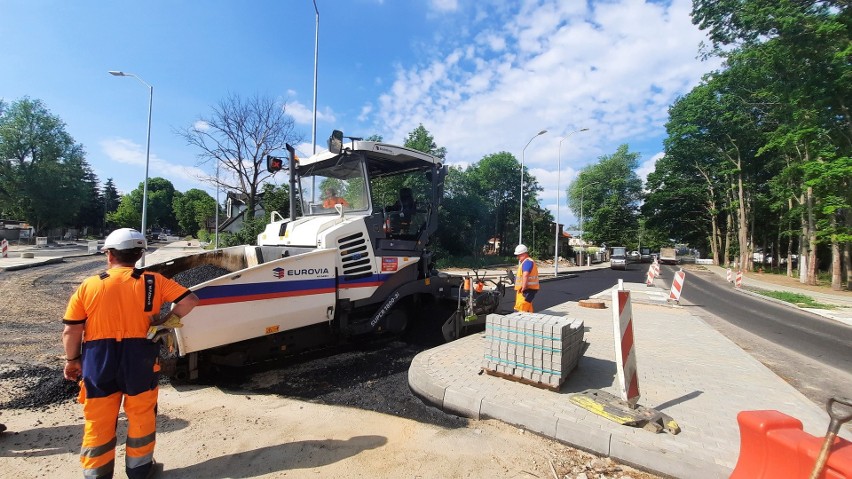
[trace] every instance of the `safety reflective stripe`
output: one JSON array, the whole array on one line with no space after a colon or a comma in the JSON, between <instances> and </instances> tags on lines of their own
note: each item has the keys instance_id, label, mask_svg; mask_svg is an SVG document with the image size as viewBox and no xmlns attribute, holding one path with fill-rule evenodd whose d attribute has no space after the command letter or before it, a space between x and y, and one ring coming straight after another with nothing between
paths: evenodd
<instances>
[{"instance_id":1,"label":"safety reflective stripe","mask_svg":"<svg viewBox=\"0 0 852 479\"><path fill-rule=\"evenodd\" d=\"M126 446L132 448L140 448L145 446L155 441L156 432L152 432L152 433L145 436L139 438L133 437L128 437L126 441Z\"/></svg>"},{"instance_id":2,"label":"safety reflective stripe","mask_svg":"<svg viewBox=\"0 0 852 479\"><path fill-rule=\"evenodd\" d=\"M81 447L80 455L83 457L95 458L100 456L115 449L116 443L116 439L114 436L110 441L102 445L90 447Z\"/></svg>"},{"instance_id":3,"label":"safety reflective stripe","mask_svg":"<svg viewBox=\"0 0 852 479\"><path fill-rule=\"evenodd\" d=\"M538 270L537 266L531 258L526 258L523 262L519 263L517 272L517 276L518 280L516 283L515 289L519 291L521 284L520 278L521 279L523 275L523 266L524 262L528 261L532 261L532 270L528 273L527 280L526 284L528 289L539 289Z\"/></svg>"},{"instance_id":4,"label":"safety reflective stripe","mask_svg":"<svg viewBox=\"0 0 852 479\"><path fill-rule=\"evenodd\" d=\"M95 479L108 477L112 477L114 472L114 460L102 466L95 468L83 468L83 474L84 478L90 478Z\"/></svg>"},{"instance_id":5,"label":"safety reflective stripe","mask_svg":"<svg viewBox=\"0 0 852 479\"><path fill-rule=\"evenodd\" d=\"M153 459L153 452L139 457L126 456L125 464L127 469L134 469L147 464L152 463Z\"/></svg>"}]
</instances>

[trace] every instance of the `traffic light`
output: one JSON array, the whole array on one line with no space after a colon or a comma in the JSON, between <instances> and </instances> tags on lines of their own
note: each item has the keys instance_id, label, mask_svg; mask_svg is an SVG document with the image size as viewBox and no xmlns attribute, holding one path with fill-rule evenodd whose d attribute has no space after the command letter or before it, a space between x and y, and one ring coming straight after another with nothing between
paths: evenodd
<instances>
[{"instance_id":1,"label":"traffic light","mask_svg":"<svg viewBox=\"0 0 852 479\"><path fill-rule=\"evenodd\" d=\"M270 155L267 155L267 171L274 174L284 168L284 159Z\"/></svg>"}]
</instances>

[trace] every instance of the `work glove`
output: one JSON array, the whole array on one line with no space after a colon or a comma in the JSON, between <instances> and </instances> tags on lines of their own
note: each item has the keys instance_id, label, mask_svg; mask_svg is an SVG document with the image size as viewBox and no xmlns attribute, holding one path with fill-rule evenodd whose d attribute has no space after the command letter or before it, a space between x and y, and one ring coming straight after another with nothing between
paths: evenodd
<instances>
[{"instance_id":1,"label":"work glove","mask_svg":"<svg viewBox=\"0 0 852 479\"><path fill-rule=\"evenodd\" d=\"M150 316L150 326L147 334L147 338L153 340L157 336L159 332L182 327L181 317L174 313L170 313L164 317L157 314Z\"/></svg>"}]
</instances>

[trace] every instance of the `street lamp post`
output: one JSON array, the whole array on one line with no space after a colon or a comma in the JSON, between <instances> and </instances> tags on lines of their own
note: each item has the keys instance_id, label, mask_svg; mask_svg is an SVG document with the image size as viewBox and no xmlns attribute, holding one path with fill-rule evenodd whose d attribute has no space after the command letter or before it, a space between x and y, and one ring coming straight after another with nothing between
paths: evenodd
<instances>
[{"instance_id":1,"label":"street lamp post","mask_svg":"<svg viewBox=\"0 0 852 479\"><path fill-rule=\"evenodd\" d=\"M558 151L557 189L556 200L557 205L555 229L554 264L554 276L558 276L559 240L559 226L560 204L559 197L561 185L561 146L562 142L570 137L573 133L588 131L588 128L583 128L581 129L572 131L564 137L560 139Z\"/></svg>"},{"instance_id":2,"label":"street lamp post","mask_svg":"<svg viewBox=\"0 0 852 479\"><path fill-rule=\"evenodd\" d=\"M542 130L532 137L525 146L522 151L522 159L520 177L520 193L519 216L519 238L518 242L519 244L523 243L522 235L523 233L523 193L524 179L523 172L525 161L525 150L534 139L539 136L547 133L547 130Z\"/></svg>"},{"instance_id":3,"label":"street lamp post","mask_svg":"<svg viewBox=\"0 0 852 479\"><path fill-rule=\"evenodd\" d=\"M313 4L315 9L316 15L315 42L315 58L313 90L313 113L312 136L312 141L313 149L312 154L316 154L316 132L317 110L317 90L318 68L318 40L319 18L319 12L316 4L316 0L313 0Z\"/></svg>"},{"instance_id":4,"label":"street lamp post","mask_svg":"<svg viewBox=\"0 0 852 479\"><path fill-rule=\"evenodd\" d=\"M131 77L135 78L148 88L149 92L149 102L147 126L146 145L146 152L145 175L143 186L143 203L142 208L141 233L147 236L147 198L149 170L150 148L150 140L153 94L153 86L147 83L135 74L118 71L108 71L112 76ZM145 266L145 258L143 254L139 264L143 267Z\"/></svg>"},{"instance_id":5,"label":"street lamp post","mask_svg":"<svg viewBox=\"0 0 852 479\"><path fill-rule=\"evenodd\" d=\"M214 244L215 249L219 249L219 210L220 192L219 175L220 163L217 159L216 170L216 200L215 223L215 240Z\"/></svg>"},{"instance_id":6,"label":"street lamp post","mask_svg":"<svg viewBox=\"0 0 852 479\"><path fill-rule=\"evenodd\" d=\"M597 181L581 186L581 199L580 232L580 237L583 238L584 232L584 226L583 205L583 201L584 191L586 187L596 185L601 182ZM585 249L585 242L583 239L583 246ZM581 266L582 264L582 251L581 253Z\"/></svg>"}]
</instances>

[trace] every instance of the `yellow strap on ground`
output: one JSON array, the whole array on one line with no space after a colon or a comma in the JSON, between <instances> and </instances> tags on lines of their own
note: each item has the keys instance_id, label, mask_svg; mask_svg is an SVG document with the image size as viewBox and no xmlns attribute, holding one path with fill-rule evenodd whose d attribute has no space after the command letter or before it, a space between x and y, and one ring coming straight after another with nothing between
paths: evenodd
<instances>
[{"instance_id":1,"label":"yellow strap on ground","mask_svg":"<svg viewBox=\"0 0 852 479\"><path fill-rule=\"evenodd\" d=\"M580 407L612 421L623 425L630 423L635 422L636 418L628 415L627 416L617 414L608 409L606 405L598 402L588 396L576 395L571 395L570 401Z\"/></svg>"}]
</instances>

